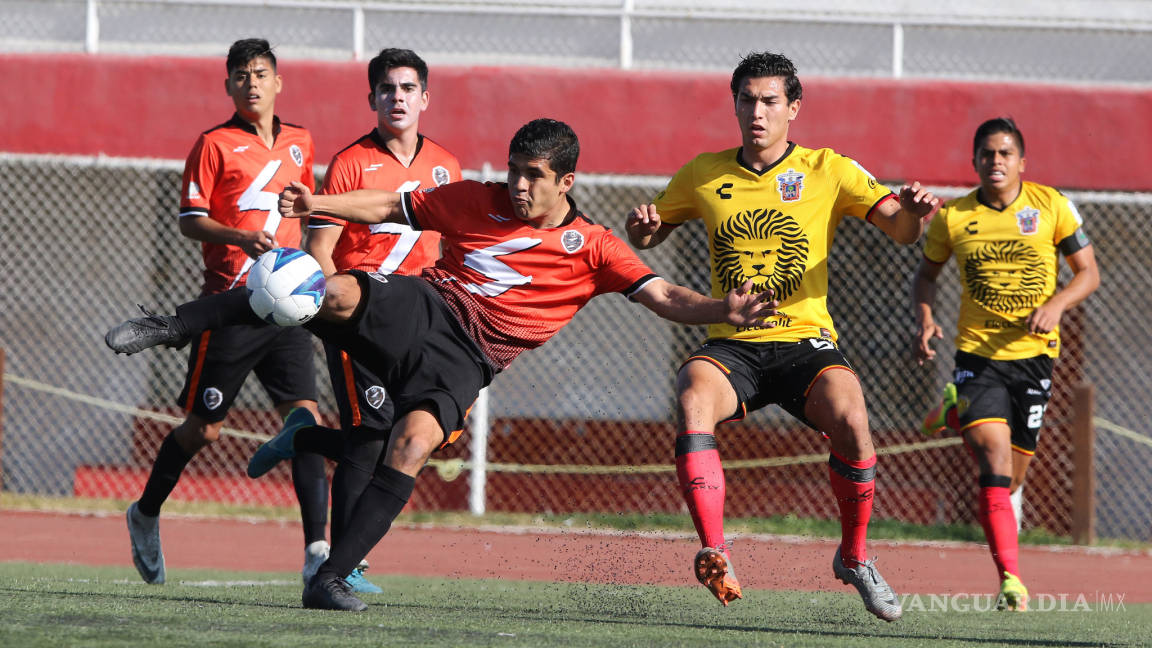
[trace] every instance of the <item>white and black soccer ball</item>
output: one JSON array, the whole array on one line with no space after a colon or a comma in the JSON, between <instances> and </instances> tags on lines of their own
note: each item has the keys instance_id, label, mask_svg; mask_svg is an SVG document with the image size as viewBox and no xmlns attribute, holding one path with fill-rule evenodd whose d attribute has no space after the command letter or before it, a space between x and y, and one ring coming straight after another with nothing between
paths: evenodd
<instances>
[{"instance_id":1,"label":"white and black soccer ball","mask_svg":"<svg viewBox=\"0 0 1152 648\"><path fill-rule=\"evenodd\" d=\"M318 262L307 253L297 249L284 247L271 250L261 255L250 269L247 280L250 306L256 315L271 324L282 326L298 326L310 320L320 309L325 292L326 284L323 272Z\"/></svg>"}]
</instances>

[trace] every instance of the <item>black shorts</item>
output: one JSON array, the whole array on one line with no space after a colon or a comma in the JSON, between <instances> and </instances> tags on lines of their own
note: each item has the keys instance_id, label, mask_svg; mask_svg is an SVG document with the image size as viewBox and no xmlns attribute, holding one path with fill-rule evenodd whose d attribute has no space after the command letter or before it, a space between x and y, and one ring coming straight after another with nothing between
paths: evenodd
<instances>
[{"instance_id":1,"label":"black shorts","mask_svg":"<svg viewBox=\"0 0 1152 648\"><path fill-rule=\"evenodd\" d=\"M481 389L490 383L495 372L440 296L426 281L417 277L371 273L354 270L347 273L358 278L363 294L359 315L346 322L330 322L315 318L303 326L326 342L346 352L380 378L394 405L394 416L398 419L423 405L430 405L444 432L446 444L459 436L468 410L475 401Z\"/></svg>"},{"instance_id":2,"label":"black shorts","mask_svg":"<svg viewBox=\"0 0 1152 648\"><path fill-rule=\"evenodd\" d=\"M1017 360L999 361L959 351L956 353L953 381L956 385L958 402L957 412L962 431L982 423L999 422L1009 424L1013 451L1033 456L1037 447L1039 432L1050 396L1053 359L1046 355Z\"/></svg>"},{"instance_id":3,"label":"black shorts","mask_svg":"<svg viewBox=\"0 0 1152 648\"><path fill-rule=\"evenodd\" d=\"M283 328L265 325L237 325L202 332L194 338L190 349L187 375L177 405L212 424L223 420L249 373L254 372L274 405L292 401L317 399L312 340L308 332L298 328Z\"/></svg>"},{"instance_id":4,"label":"black shorts","mask_svg":"<svg viewBox=\"0 0 1152 648\"><path fill-rule=\"evenodd\" d=\"M749 413L770 404L777 404L799 420L816 429L803 413L809 390L819 376L830 368L843 368L856 373L833 341L822 338L812 338L796 342L750 342L724 339L707 341L684 362L701 359L711 362L726 375L738 398L738 409L723 422L741 420Z\"/></svg>"},{"instance_id":5,"label":"black shorts","mask_svg":"<svg viewBox=\"0 0 1152 648\"><path fill-rule=\"evenodd\" d=\"M329 373L335 398L339 413L341 429L367 435L365 438L383 440L388 438L394 419L394 405L380 377L366 366L332 344L326 343L325 350Z\"/></svg>"}]
</instances>

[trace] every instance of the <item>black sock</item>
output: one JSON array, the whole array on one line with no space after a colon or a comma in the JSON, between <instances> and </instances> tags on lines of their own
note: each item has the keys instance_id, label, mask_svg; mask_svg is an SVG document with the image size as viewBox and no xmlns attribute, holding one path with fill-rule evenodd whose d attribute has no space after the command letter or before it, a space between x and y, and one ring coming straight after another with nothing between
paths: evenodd
<instances>
[{"instance_id":1,"label":"black sock","mask_svg":"<svg viewBox=\"0 0 1152 648\"><path fill-rule=\"evenodd\" d=\"M300 508L305 546L317 541L326 540L327 509L328 505L328 485L324 458L316 453L299 453L292 459L291 470L294 488Z\"/></svg>"},{"instance_id":2,"label":"black sock","mask_svg":"<svg viewBox=\"0 0 1152 648\"><path fill-rule=\"evenodd\" d=\"M333 545L343 537L347 522L351 519L354 506L371 481L374 468L377 464L384 449L385 440L366 438L364 434L349 433L343 455L338 462L332 478L332 507L330 533Z\"/></svg>"},{"instance_id":3,"label":"black sock","mask_svg":"<svg viewBox=\"0 0 1152 648\"><path fill-rule=\"evenodd\" d=\"M177 306L176 313L179 322L186 328L186 332L195 334L205 330L218 329L226 326L245 324L250 325L267 324L253 313L248 303L248 291L246 287L238 287L227 291L206 296Z\"/></svg>"},{"instance_id":4,"label":"black sock","mask_svg":"<svg viewBox=\"0 0 1152 648\"><path fill-rule=\"evenodd\" d=\"M150 474L137 505L139 512L147 516L154 517L159 515L162 506L177 483L184 469L194 456L186 453L174 439L174 432L170 432L163 441L158 451Z\"/></svg>"},{"instance_id":5,"label":"black sock","mask_svg":"<svg viewBox=\"0 0 1152 648\"><path fill-rule=\"evenodd\" d=\"M382 464L377 466L375 473L367 488L358 500L343 536L338 543L333 543L329 558L321 567L318 573L329 577L334 575L345 579L367 554L386 534L392 522L405 506L414 488L415 478Z\"/></svg>"},{"instance_id":6,"label":"black sock","mask_svg":"<svg viewBox=\"0 0 1152 648\"><path fill-rule=\"evenodd\" d=\"M316 453L334 461L338 461L342 458L348 434L340 429L316 425L301 428L296 432L293 442L293 447L299 452Z\"/></svg>"}]
</instances>

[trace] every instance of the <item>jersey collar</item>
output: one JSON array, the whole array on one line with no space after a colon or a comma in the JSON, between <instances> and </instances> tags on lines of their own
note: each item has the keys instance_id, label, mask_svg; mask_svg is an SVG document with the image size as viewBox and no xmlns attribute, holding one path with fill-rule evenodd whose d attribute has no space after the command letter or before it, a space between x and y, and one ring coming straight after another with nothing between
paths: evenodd
<instances>
[{"instance_id":1,"label":"jersey collar","mask_svg":"<svg viewBox=\"0 0 1152 648\"><path fill-rule=\"evenodd\" d=\"M395 158L395 154L388 148L384 139L380 134L378 130L374 127L368 136L381 150ZM418 133L417 138L417 145L410 164L415 162L421 151L425 138L423 135Z\"/></svg>"},{"instance_id":2,"label":"jersey collar","mask_svg":"<svg viewBox=\"0 0 1152 648\"><path fill-rule=\"evenodd\" d=\"M758 176L762 176L770 171L778 165L793 152L796 146L794 142L789 141L788 146L785 151L778 159L761 171L754 169L747 164L743 157L743 150L742 146L737 149L736 158L738 164L745 169Z\"/></svg>"},{"instance_id":3,"label":"jersey collar","mask_svg":"<svg viewBox=\"0 0 1152 648\"><path fill-rule=\"evenodd\" d=\"M241 118L238 113L234 113L232 117L227 123L227 125L241 129L253 135L258 135L256 128L250 123ZM281 133L281 121L279 117L274 115L273 120L273 135L274 139Z\"/></svg>"}]
</instances>

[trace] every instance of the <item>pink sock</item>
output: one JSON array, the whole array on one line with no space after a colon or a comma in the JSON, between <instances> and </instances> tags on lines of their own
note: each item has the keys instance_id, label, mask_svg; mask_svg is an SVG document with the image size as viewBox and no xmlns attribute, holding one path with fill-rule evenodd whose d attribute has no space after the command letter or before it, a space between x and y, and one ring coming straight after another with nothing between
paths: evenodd
<instances>
[{"instance_id":1,"label":"pink sock","mask_svg":"<svg viewBox=\"0 0 1152 648\"><path fill-rule=\"evenodd\" d=\"M711 433L687 431L677 437L676 450L676 463L678 482L703 546L716 548L727 553L723 530L723 513L725 494L725 479L714 437Z\"/></svg>"},{"instance_id":2,"label":"pink sock","mask_svg":"<svg viewBox=\"0 0 1152 648\"><path fill-rule=\"evenodd\" d=\"M1009 488L981 486L979 497L979 518L985 533L993 559L996 565L998 578L1003 579L1005 571L1018 576L1018 540L1015 516L1011 505Z\"/></svg>"},{"instance_id":3,"label":"pink sock","mask_svg":"<svg viewBox=\"0 0 1152 648\"><path fill-rule=\"evenodd\" d=\"M829 462L829 474L832 488L838 504L842 532L841 559L846 566L851 566L851 562L862 563L867 560L866 541L867 529L873 506L874 478L876 459L875 455L863 461L851 461L832 453Z\"/></svg>"}]
</instances>

